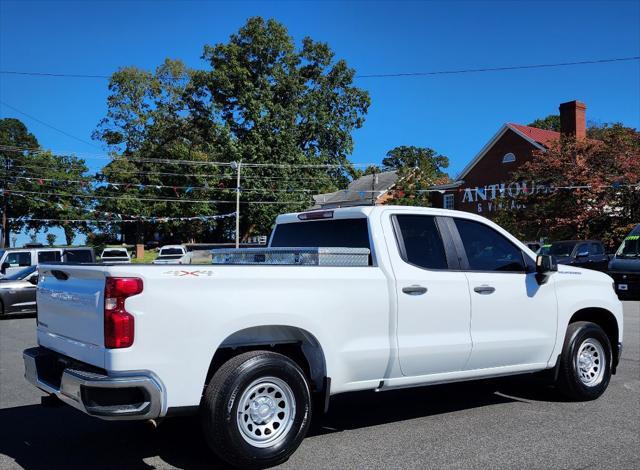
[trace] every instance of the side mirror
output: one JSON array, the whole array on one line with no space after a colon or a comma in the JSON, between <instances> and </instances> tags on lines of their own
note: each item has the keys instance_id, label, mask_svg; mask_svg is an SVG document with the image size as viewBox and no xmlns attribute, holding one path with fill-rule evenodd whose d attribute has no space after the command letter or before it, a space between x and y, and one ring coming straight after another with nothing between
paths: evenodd
<instances>
[{"instance_id":1,"label":"side mirror","mask_svg":"<svg viewBox=\"0 0 640 470\"><path fill-rule=\"evenodd\" d=\"M0 268L0 272L5 273L7 268L11 267L10 266L10 264L6 262L4 264L3 262Z\"/></svg>"},{"instance_id":2,"label":"side mirror","mask_svg":"<svg viewBox=\"0 0 640 470\"><path fill-rule=\"evenodd\" d=\"M553 256L547 255L538 255L536 259L536 272L539 274L548 274L546 273L554 272L558 270L557 264Z\"/></svg>"}]
</instances>

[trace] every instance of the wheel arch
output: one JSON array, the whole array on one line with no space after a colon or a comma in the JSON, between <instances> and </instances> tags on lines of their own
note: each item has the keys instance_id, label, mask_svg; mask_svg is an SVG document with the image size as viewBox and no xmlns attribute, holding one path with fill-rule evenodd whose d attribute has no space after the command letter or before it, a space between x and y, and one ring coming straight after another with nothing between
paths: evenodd
<instances>
[{"instance_id":1,"label":"wheel arch","mask_svg":"<svg viewBox=\"0 0 640 470\"><path fill-rule=\"evenodd\" d=\"M609 339L611 344L612 352L612 371L614 374L620 359L620 352L618 346L620 342L618 321L613 313L605 308L595 307L589 307L578 310L574 313L569 320L568 325L580 321L585 321L594 323L601 327Z\"/></svg>"},{"instance_id":2,"label":"wheel arch","mask_svg":"<svg viewBox=\"0 0 640 470\"><path fill-rule=\"evenodd\" d=\"M275 352L285 355L298 364L310 381L313 393L320 396L324 400L329 394L330 380L327 375L327 368L325 355L321 345L315 336L308 331L299 327L284 325L261 325L238 330L225 338L216 350L211 360L206 378L205 387L218 369L226 362L233 357L246 352L256 350L266 350ZM325 409L328 403L324 403Z\"/></svg>"}]
</instances>

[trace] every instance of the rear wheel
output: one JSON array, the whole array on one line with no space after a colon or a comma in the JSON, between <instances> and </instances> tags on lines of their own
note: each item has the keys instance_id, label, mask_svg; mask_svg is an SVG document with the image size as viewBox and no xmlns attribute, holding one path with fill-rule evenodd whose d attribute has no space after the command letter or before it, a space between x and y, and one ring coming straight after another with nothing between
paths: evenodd
<instances>
[{"instance_id":1,"label":"rear wheel","mask_svg":"<svg viewBox=\"0 0 640 470\"><path fill-rule=\"evenodd\" d=\"M568 398L578 401L593 400L602 395L608 386L611 375L612 349L609 339L603 330L596 324L589 322L577 322L569 325L563 349L557 383L558 389Z\"/></svg>"},{"instance_id":2,"label":"rear wheel","mask_svg":"<svg viewBox=\"0 0 640 470\"><path fill-rule=\"evenodd\" d=\"M284 461L295 451L307 433L311 418L311 397L306 377L296 363L283 355L266 351L256 351L239 355L226 362L214 375L206 389L201 409L201 415L205 439L212 450L222 459L235 466L242 468L259 468L275 465Z\"/></svg>"}]
</instances>

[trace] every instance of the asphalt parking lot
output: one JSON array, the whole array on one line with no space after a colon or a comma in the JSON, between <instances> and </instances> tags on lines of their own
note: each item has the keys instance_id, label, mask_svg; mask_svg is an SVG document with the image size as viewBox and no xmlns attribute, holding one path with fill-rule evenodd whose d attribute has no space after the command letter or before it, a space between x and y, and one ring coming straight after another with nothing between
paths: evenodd
<instances>
[{"instance_id":1,"label":"asphalt parking lot","mask_svg":"<svg viewBox=\"0 0 640 470\"><path fill-rule=\"evenodd\" d=\"M553 393L530 379L514 378L492 382L490 387L476 383L459 384L381 393L356 393L336 397L327 416L316 419L310 435L283 468L525 468L529 469L640 468L640 302L625 303L624 353L618 372L604 396L594 402L578 403L563 402ZM68 407L45 408L39 405L41 394L23 380L22 350L35 344L35 320L30 318L0 320L0 468L52 469L63 468L174 468L191 469L224 467L208 451L200 435L197 420L185 418L164 421L156 430L143 422L107 422L87 417Z\"/></svg>"}]
</instances>

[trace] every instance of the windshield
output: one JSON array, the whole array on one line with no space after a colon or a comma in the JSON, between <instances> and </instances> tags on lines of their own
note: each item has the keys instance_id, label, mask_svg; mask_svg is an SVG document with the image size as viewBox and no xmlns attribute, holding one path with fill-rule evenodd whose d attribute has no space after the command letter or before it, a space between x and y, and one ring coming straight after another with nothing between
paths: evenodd
<instances>
[{"instance_id":1,"label":"windshield","mask_svg":"<svg viewBox=\"0 0 640 470\"><path fill-rule=\"evenodd\" d=\"M543 255L562 256L570 256L577 242L555 242L557 243L547 244L543 245L539 251L539 254Z\"/></svg>"},{"instance_id":2,"label":"windshield","mask_svg":"<svg viewBox=\"0 0 640 470\"><path fill-rule=\"evenodd\" d=\"M27 277L33 273L36 270L37 266L31 266L26 268L19 271L13 273L3 278L5 280L10 280L12 281L17 280L21 280Z\"/></svg>"},{"instance_id":3,"label":"windshield","mask_svg":"<svg viewBox=\"0 0 640 470\"><path fill-rule=\"evenodd\" d=\"M621 258L640 258L640 235L636 234L637 235L629 235L622 243L620 247L616 253L616 257Z\"/></svg>"},{"instance_id":4,"label":"windshield","mask_svg":"<svg viewBox=\"0 0 640 470\"><path fill-rule=\"evenodd\" d=\"M180 255L184 254L183 249L179 248L162 248L160 251L159 256L174 255Z\"/></svg>"},{"instance_id":5,"label":"windshield","mask_svg":"<svg viewBox=\"0 0 640 470\"><path fill-rule=\"evenodd\" d=\"M125 257L129 257L126 250L104 250L102 254L102 258Z\"/></svg>"}]
</instances>

